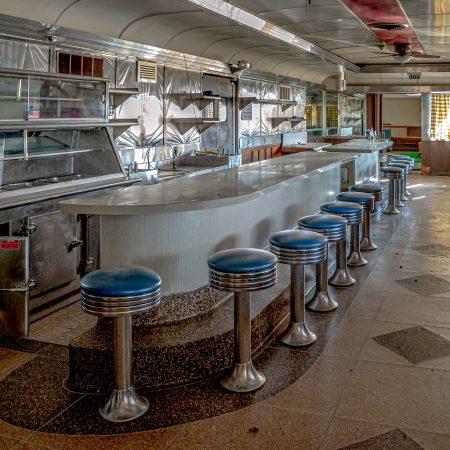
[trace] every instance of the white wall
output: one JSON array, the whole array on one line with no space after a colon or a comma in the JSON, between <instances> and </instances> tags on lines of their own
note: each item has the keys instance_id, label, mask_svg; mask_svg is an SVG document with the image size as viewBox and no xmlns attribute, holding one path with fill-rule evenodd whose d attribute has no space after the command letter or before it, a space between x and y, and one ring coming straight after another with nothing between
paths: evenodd
<instances>
[{"instance_id":1,"label":"white wall","mask_svg":"<svg viewBox=\"0 0 450 450\"><path fill-rule=\"evenodd\" d=\"M406 96L402 97L398 96L392 97L384 95L382 105L382 117L383 123L388 123L394 125L421 126L421 97L408 97ZM392 129L392 136L407 136L406 129Z\"/></svg>"}]
</instances>

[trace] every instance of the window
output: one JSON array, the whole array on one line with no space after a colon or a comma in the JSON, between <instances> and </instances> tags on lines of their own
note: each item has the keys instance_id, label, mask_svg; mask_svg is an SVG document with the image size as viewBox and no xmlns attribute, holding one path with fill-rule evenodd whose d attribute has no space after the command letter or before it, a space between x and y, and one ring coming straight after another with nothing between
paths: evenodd
<instances>
[{"instance_id":1,"label":"window","mask_svg":"<svg viewBox=\"0 0 450 450\"><path fill-rule=\"evenodd\" d=\"M103 77L103 59L90 56L73 54L58 52L58 73L87 76L92 77Z\"/></svg>"},{"instance_id":2,"label":"window","mask_svg":"<svg viewBox=\"0 0 450 450\"><path fill-rule=\"evenodd\" d=\"M450 94L432 94L431 97L431 138L449 140L450 138Z\"/></svg>"}]
</instances>

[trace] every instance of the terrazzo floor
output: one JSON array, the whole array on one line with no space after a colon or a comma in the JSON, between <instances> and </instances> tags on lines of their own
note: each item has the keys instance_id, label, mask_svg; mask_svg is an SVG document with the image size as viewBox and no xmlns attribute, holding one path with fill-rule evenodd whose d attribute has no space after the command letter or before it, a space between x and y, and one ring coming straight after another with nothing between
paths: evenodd
<instances>
[{"instance_id":1,"label":"terrazzo floor","mask_svg":"<svg viewBox=\"0 0 450 450\"><path fill-rule=\"evenodd\" d=\"M191 411L205 410L215 394L208 383L196 385L196 395L189 399L191 407L181 408L184 423L143 432L116 434L113 426L107 436L75 435L95 432L96 408L85 404L87 398L62 390L57 377L63 377L67 358L66 336L82 332L87 325L72 306L60 312L54 324L63 323L65 332L46 334L47 327L36 323L34 340L0 338L0 391L3 412L16 426L0 420L0 449L209 449L430 449L450 450L450 179L445 177L424 177L412 175L409 180L412 197L399 216L378 215L374 221L372 234L380 249L365 255L374 262L359 270L359 284L342 295L343 307L335 312L335 326L326 327L322 333L328 333L323 345L312 346L304 351L289 351L274 342L260 357L259 364L265 368L269 395L260 394L250 406L237 408L233 411L200 420ZM163 423L171 405L162 404L145 420ZM180 411L178 403L187 401L186 397L176 397L171 399ZM27 396L28 404L16 405L17 398ZM69 407L78 412L78 416L67 416ZM60 432L65 429L67 434L52 434L52 428ZM278 381L288 378L290 382L277 386ZM29 420L36 417L35 427Z\"/></svg>"}]
</instances>

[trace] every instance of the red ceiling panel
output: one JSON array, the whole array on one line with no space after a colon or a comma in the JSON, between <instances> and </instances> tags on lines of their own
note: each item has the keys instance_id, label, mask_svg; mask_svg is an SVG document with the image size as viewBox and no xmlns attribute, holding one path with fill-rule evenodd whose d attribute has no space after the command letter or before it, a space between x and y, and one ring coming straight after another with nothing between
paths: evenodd
<instances>
[{"instance_id":1,"label":"red ceiling panel","mask_svg":"<svg viewBox=\"0 0 450 450\"><path fill-rule=\"evenodd\" d=\"M375 36L386 44L391 51L394 51L393 43L407 43L411 44L411 49L416 51L425 52L421 44L404 11L397 0L339 0L370 29L370 24L379 23L404 23L410 26L402 30L383 31L379 30L371 30Z\"/></svg>"}]
</instances>

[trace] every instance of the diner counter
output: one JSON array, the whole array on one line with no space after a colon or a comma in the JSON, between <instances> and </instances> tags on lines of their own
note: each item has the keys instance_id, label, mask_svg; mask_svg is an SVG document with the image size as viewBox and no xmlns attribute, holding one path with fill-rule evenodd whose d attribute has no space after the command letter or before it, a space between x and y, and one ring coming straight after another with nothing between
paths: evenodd
<instances>
[{"instance_id":1,"label":"diner counter","mask_svg":"<svg viewBox=\"0 0 450 450\"><path fill-rule=\"evenodd\" d=\"M109 215L128 215L145 214L155 212L173 212L192 211L219 207L242 202L261 196L278 187L281 183L288 184L298 177L307 178L327 168L338 167L344 163L356 159L355 155L342 153L338 154L317 153L307 152L248 164L220 171L203 174L193 177L181 177L162 184L148 185L137 185L115 190L107 193L99 193L61 202L60 205L63 211L80 214Z\"/></svg>"},{"instance_id":2,"label":"diner counter","mask_svg":"<svg viewBox=\"0 0 450 450\"><path fill-rule=\"evenodd\" d=\"M378 152L390 148L393 144L393 142L389 140L383 141L372 141L370 142L366 139L356 139L343 143L334 145L326 148L326 152L346 152L365 153L369 153Z\"/></svg>"},{"instance_id":3,"label":"diner counter","mask_svg":"<svg viewBox=\"0 0 450 450\"><path fill-rule=\"evenodd\" d=\"M239 247L266 248L271 233L296 227L298 218L305 215L318 213L321 203L332 201L341 189L340 174L342 164L354 166L359 156L343 153L318 153L308 152L295 154L192 177L183 177L155 185L137 185L107 193L90 195L62 202L60 207L69 213L101 215L100 238L100 266L104 268L139 265L155 270L163 277L162 294L166 296L177 295L208 286L208 275L207 258L216 251Z\"/></svg>"}]
</instances>

